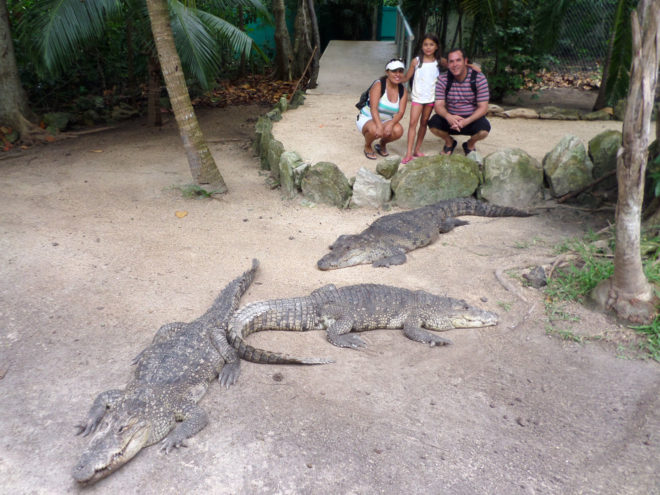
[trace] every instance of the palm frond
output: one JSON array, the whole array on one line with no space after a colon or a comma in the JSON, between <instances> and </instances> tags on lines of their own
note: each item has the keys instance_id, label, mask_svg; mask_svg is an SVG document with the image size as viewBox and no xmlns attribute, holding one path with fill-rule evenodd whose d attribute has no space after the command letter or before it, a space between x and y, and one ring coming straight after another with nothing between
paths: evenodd
<instances>
[{"instance_id":1,"label":"palm frond","mask_svg":"<svg viewBox=\"0 0 660 495\"><path fill-rule=\"evenodd\" d=\"M605 87L606 100L608 104L614 104L620 99L625 97L628 90L632 60L632 40L631 13L636 3L632 0L620 0L618 4L613 23L613 40L611 48L610 61L606 81L604 81Z\"/></svg>"},{"instance_id":2,"label":"palm frond","mask_svg":"<svg viewBox=\"0 0 660 495\"><path fill-rule=\"evenodd\" d=\"M219 54L220 48L216 40L201 18L202 11L187 7L180 0L168 0L168 5L170 9L173 34L176 43L177 51L185 70L194 76L206 90L209 86L218 69L220 62Z\"/></svg>"},{"instance_id":3,"label":"palm frond","mask_svg":"<svg viewBox=\"0 0 660 495\"><path fill-rule=\"evenodd\" d=\"M269 23L273 23L272 15L266 6L259 0L207 0L207 3L213 5L217 8L223 10L236 8L241 6L247 9L253 10L257 13Z\"/></svg>"},{"instance_id":4,"label":"palm frond","mask_svg":"<svg viewBox=\"0 0 660 495\"><path fill-rule=\"evenodd\" d=\"M120 14L121 10L121 0L97 0L92 2L77 0L42 0L34 5L20 28L22 36L30 38L25 41L33 47L47 70L53 72L64 69L68 63L73 59L85 41L99 37L103 34L107 19Z\"/></svg>"}]
</instances>

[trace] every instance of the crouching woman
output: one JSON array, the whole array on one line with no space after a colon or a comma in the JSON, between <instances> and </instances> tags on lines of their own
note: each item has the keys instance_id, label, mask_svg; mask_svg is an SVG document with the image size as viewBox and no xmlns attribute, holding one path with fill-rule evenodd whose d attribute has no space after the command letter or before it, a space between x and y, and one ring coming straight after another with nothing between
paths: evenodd
<instances>
[{"instance_id":1,"label":"crouching woman","mask_svg":"<svg viewBox=\"0 0 660 495\"><path fill-rule=\"evenodd\" d=\"M405 113L408 97L408 93L402 83L404 76L405 64L399 59L394 59L387 63L385 70L386 76L374 81L369 91L369 98L366 105L361 108L357 118L357 128L363 135L365 140L364 149L365 157L372 160L377 158L376 153L384 157L389 155L387 144L397 140L403 135L404 130L400 122ZM379 140L378 144L373 144L375 140Z\"/></svg>"}]
</instances>

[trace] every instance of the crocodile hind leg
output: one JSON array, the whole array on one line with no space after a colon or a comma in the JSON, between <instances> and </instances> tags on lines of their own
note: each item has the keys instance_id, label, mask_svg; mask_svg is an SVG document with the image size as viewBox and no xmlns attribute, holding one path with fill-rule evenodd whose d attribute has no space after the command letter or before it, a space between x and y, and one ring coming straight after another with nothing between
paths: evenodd
<instances>
[{"instance_id":1,"label":"crocodile hind leg","mask_svg":"<svg viewBox=\"0 0 660 495\"><path fill-rule=\"evenodd\" d=\"M228 342L225 330L216 327L211 332L211 341L222 357L225 363L219 373L218 379L221 385L227 388L236 383L240 374L240 359L238 353Z\"/></svg>"},{"instance_id":2,"label":"crocodile hind leg","mask_svg":"<svg viewBox=\"0 0 660 495\"><path fill-rule=\"evenodd\" d=\"M414 341L423 343L427 343L431 346L440 346L451 345L451 341L421 328L419 320L415 319L416 320L407 320L404 324L403 331L405 336Z\"/></svg>"},{"instance_id":3,"label":"crocodile hind leg","mask_svg":"<svg viewBox=\"0 0 660 495\"><path fill-rule=\"evenodd\" d=\"M326 332L328 341L334 345L340 347L357 349L366 347L366 343L358 336L350 333L354 323L353 319L343 314L341 307L337 305L325 305L321 315L327 326Z\"/></svg>"}]
</instances>

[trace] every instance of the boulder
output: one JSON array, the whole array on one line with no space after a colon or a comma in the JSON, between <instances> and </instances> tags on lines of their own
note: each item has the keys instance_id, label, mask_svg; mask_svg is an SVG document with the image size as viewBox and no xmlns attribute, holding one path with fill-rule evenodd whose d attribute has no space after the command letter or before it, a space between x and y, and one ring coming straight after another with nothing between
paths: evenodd
<instances>
[{"instance_id":1,"label":"boulder","mask_svg":"<svg viewBox=\"0 0 660 495\"><path fill-rule=\"evenodd\" d=\"M585 146L576 136L566 135L560 141L543 159L543 169L554 197L559 197L571 192L579 190L588 185L593 179L592 173L593 165L587 154Z\"/></svg>"},{"instance_id":2,"label":"boulder","mask_svg":"<svg viewBox=\"0 0 660 495\"><path fill-rule=\"evenodd\" d=\"M360 207L368 206L378 208L384 206L391 198L391 189L390 180L386 179L380 175L374 173L363 167L357 173L353 187L353 193L350 204L351 206Z\"/></svg>"},{"instance_id":3,"label":"boulder","mask_svg":"<svg viewBox=\"0 0 660 495\"><path fill-rule=\"evenodd\" d=\"M615 105L613 110L614 112L614 120L621 121L623 121L625 117L626 101L625 97L624 99L619 100Z\"/></svg>"},{"instance_id":4,"label":"boulder","mask_svg":"<svg viewBox=\"0 0 660 495\"><path fill-rule=\"evenodd\" d=\"M487 156L484 161L484 182L480 188L479 195L488 201L503 206L509 206L523 209L543 198L543 167L538 161L523 150L515 148L516 149L506 149L495 152Z\"/></svg>"},{"instance_id":5,"label":"boulder","mask_svg":"<svg viewBox=\"0 0 660 495\"><path fill-rule=\"evenodd\" d=\"M268 167L267 169L271 171L271 175L276 182L279 182L279 166L280 158L284 150L283 144L279 141L273 138L269 143L266 155L266 159Z\"/></svg>"},{"instance_id":6,"label":"boulder","mask_svg":"<svg viewBox=\"0 0 660 495\"><path fill-rule=\"evenodd\" d=\"M565 120L579 120L580 116L579 112L574 109L564 109L553 106L545 106L539 110L538 114L540 119Z\"/></svg>"},{"instance_id":7,"label":"boulder","mask_svg":"<svg viewBox=\"0 0 660 495\"><path fill-rule=\"evenodd\" d=\"M612 172L616 172L617 162L617 154L622 142L622 132L615 130L607 130L597 135L589 141L588 146L589 155L593 164L593 178L597 179ZM617 175L613 175L598 185L598 189L611 189L617 186Z\"/></svg>"},{"instance_id":8,"label":"boulder","mask_svg":"<svg viewBox=\"0 0 660 495\"><path fill-rule=\"evenodd\" d=\"M394 176L397 171L401 161L401 157L398 155L391 155L378 161L376 165L376 172L380 175L386 179L390 179Z\"/></svg>"},{"instance_id":9,"label":"boulder","mask_svg":"<svg viewBox=\"0 0 660 495\"><path fill-rule=\"evenodd\" d=\"M503 116L509 118L537 119L539 118L539 114L535 110L526 108L517 108L509 110L503 112Z\"/></svg>"},{"instance_id":10,"label":"boulder","mask_svg":"<svg viewBox=\"0 0 660 495\"><path fill-rule=\"evenodd\" d=\"M273 125L272 120L264 116L260 116L255 125L255 139L253 148L256 154L260 156L261 152L262 136L265 134L272 134L272 129Z\"/></svg>"},{"instance_id":11,"label":"boulder","mask_svg":"<svg viewBox=\"0 0 660 495\"><path fill-rule=\"evenodd\" d=\"M604 109L591 112L581 115L581 120L589 121L604 120L611 120L613 114Z\"/></svg>"},{"instance_id":12,"label":"boulder","mask_svg":"<svg viewBox=\"0 0 660 495\"><path fill-rule=\"evenodd\" d=\"M64 112L52 112L44 114L43 119L45 125L49 132L54 133L65 130L69 124L72 117L72 115L68 113Z\"/></svg>"},{"instance_id":13,"label":"boulder","mask_svg":"<svg viewBox=\"0 0 660 495\"><path fill-rule=\"evenodd\" d=\"M321 203L333 205L342 208L347 206L351 196L351 189L347 178L336 165L330 162L319 162L310 167L305 173L301 182L301 187L303 195L308 199L316 203Z\"/></svg>"},{"instance_id":14,"label":"boulder","mask_svg":"<svg viewBox=\"0 0 660 495\"><path fill-rule=\"evenodd\" d=\"M472 195L478 187L480 180L479 164L461 155L436 155L418 158L408 164L396 173L392 179L392 187L397 205L408 208L414 208L434 203L441 200Z\"/></svg>"},{"instance_id":15,"label":"boulder","mask_svg":"<svg viewBox=\"0 0 660 495\"><path fill-rule=\"evenodd\" d=\"M281 154L279 162L279 180L283 195L289 199L295 197L298 191L298 186L296 185L295 170L302 164L302 160L297 153L290 151L286 151Z\"/></svg>"}]
</instances>

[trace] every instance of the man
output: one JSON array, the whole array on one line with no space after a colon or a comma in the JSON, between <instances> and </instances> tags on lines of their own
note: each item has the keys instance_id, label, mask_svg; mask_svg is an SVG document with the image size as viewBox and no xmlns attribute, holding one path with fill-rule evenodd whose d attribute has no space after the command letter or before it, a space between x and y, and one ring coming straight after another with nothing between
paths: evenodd
<instances>
[{"instance_id":1,"label":"man","mask_svg":"<svg viewBox=\"0 0 660 495\"><path fill-rule=\"evenodd\" d=\"M489 121L485 118L488 108L489 93L487 80L483 73L479 72L468 66L467 59L462 49L454 49L447 55L448 67L448 72L440 75L437 80L435 94L435 113L428 123L431 132L444 140L443 154L452 154L457 144L452 135L466 135L471 137L462 145L466 156L474 150L477 142L486 138L491 128Z\"/></svg>"}]
</instances>

